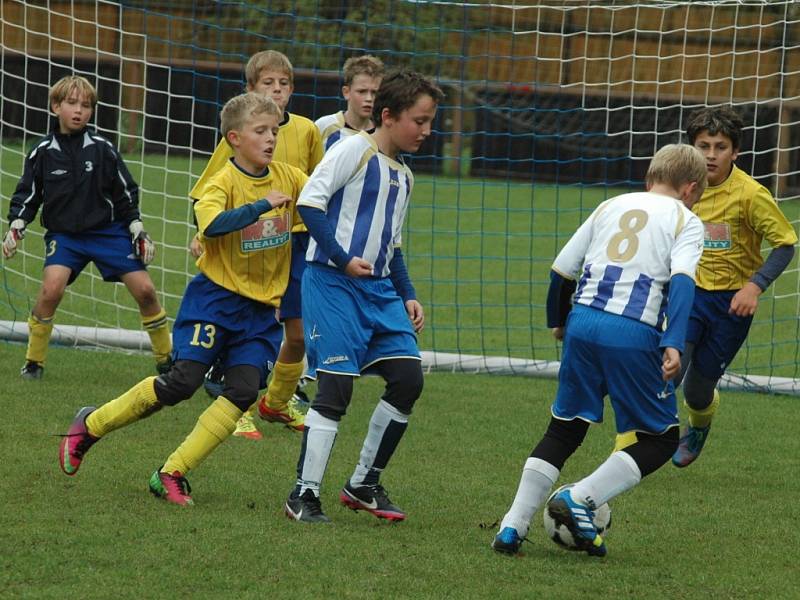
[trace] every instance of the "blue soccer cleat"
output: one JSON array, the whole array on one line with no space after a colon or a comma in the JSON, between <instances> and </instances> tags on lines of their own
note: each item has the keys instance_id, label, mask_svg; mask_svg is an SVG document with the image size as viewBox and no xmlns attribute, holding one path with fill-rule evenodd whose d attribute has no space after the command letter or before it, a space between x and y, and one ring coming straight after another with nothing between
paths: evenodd
<instances>
[{"instance_id":1,"label":"blue soccer cleat","mask_svg":"<svg viewBox=\"0 0 800 600\"><path fill-rule=\"evenodd\" d=\"M520 537L516 529L509 527L505 527L496 535L491 545L494 550L500 553L512 555L518 554L523 538Z\"/></svg>"},{"instance_id":2,"label":"blue soccer cleat","mask_svg":"<svg viewBox=\"0 0 800 600\"><path fill-rule=\"evenodd\" d=\"M569 489L564 489L556 494L547 504L546 509L557 525L564 526L571 532L576 548L586 552L590 555L602 557L606 555L607 549L603 539L598 533L593 521L594 513L589 507L579 504L572 499Z\"/></svg>"},{"instance_id":3,"label":"blue soccer cleat","mask_svg":"<svg viewBox=\"0 0 800 600\"><path fill-rule=\"evenodd\" d=\"M702 428L693 427L689 425L684 432L680 439L678 448L672 457L672 463L677 467L682 468L688 466L698 458L703 448L708 436L710 429L710 425Z\"/></svg>"}]
</instances>

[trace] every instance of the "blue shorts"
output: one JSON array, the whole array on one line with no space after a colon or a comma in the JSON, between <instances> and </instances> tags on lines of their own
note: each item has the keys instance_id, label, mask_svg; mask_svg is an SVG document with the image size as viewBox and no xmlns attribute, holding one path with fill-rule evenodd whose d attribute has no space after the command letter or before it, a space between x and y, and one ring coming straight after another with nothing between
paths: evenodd
<instances>
[{"instance_id":1,"label":"blue shorts","mask_svg":"<svg viewBox=\"0 0 800 600\"><path fill-rule=\"evenodd\" d=\"M748 335L753 317L741 317L729 313L730 303L736 291L712 291L696 288L695 295L687 331L687 341L696 345L691 360L693 366L700 374L709 379L718 380L732 361Z\"/></svg>"},{"instance_id":2,"label":"blue shorts","mask_svg":"<svg viewBox=\"0 0 800 600\"><path fill-rule=\"evenodd\" d=\"M354 375L371 372L370 367L380 360L392 358L407 358L420 359L415 333L403 303L389 278L353 278L333 268L310 263L303 277L303 296L304 332L309 376L314 377L317 370L331 373Z\"/></svg>"},{"instance_id":3,"label":"blue shorts","mask_svg":"<svg viewBox=\"0 0 800 600\"><path fill-rule=\"evenodd\" d=\"M554 417L565 420L577 418L594 423L603 422L604 396L609 395L615 415L617 431L621 433L632 430L658 434L678 424L677 407L673 382L666 383L661 379L662 352L659 347L661 334L653 327L635 320L576 304L568 317L562 355L557 396L551 410Z\"/></svg>"},{"instance_id":4,"label":"blue shorts","mask_svg":"<svg viewBox=\"0 0 800 600\"><path fill-rule=\"evenodd\" d=\"M71 269L68 285L74 281L90 261L94 262L104 281L115 282L120 280L120 276L130 272L145 270L145 266L133 253L133 248L130 234L126 225L116 222L105 226L76 234L47 232L44 237L45 245L45 256L44 267L52 265L62 265Z\"/></svg>"},{"instance_id":5,"label":"blue shorts","mask_svg":"<svg viewBox=\"0 0 800 600\"><path fill-rule=\"evenodd\" d=\"M290 276L288 286L281 299L280 312L280 319L282 322L288 319L297 319L302 318L302 303L301 289L302 277L306 267L306 251L308 247L310 237L308 232L297 232L292 234L292 242Z\"/></svg>"},{"instance_id":6,"label":"blue shorts","mask_svg":"<svg viewBox=\"0 0 800 600\"><path fill-rule=\"evenodd\" d=\"M282 328L276 319L274 308L232 292L214 283L201 273L195 276L187 285L173 328L173 360L193 360L210 366L220 356L224 369L239 365L250 365L258 368L263 381L276 359L282 338Z\"/></svg>"}]
</instances>

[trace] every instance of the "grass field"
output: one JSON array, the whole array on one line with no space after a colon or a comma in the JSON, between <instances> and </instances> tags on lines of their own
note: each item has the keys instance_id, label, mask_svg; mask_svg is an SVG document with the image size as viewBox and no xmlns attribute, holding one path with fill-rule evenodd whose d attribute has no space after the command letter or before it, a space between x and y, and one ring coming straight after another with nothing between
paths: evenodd
<instances>
[{"instance_id":1,"label":"grass field","mask_svg":"<svg viewBox=\"0 0 800 600\"><path fill-rule=\"evenodd\" d=\"M0 341L0 379L3 383L5 480L0 488L0 525L5 549L0 558L0 597L5 598L398 598L798 598L792 501L799 495L796 398L727 393L706 450L697 463L682 471L668 465L612 503L614 524L608 537L609 555L603 560L563 551L543 536L539 513L520 558L499 556L488 547L498 522L512 499L523 462L545 426L555 383L548 380L430 373L407 434L383 480L394 500L410 514L406 522L391 525L337 505L337 491L351 471L381 386L376 378L359 381L351 409L341 428L322 492L323 505L334 522L331 526L305 526L283 518L280 507L292 485L300 435L272 425L262 427L266 438L260 443L232 438L190 475L196 507L182 510L149 496L147 478L183 438L208 402L203 394L110 436L94 446L76 477L63 476L57 465L58 433L65 431L78 406L104 403L152 371L151 357L53 347L44 380L25 383L17 375L25 347ZM562 481L579 479L607 455L613 442L613 424L593 428L562 474Z\"/></svg>"},{"instance_id":2,"label":"grass field","mask_svg":"<svg viewBox=\"0 0 800 600\"><path fill-rule=\"evenodd\" d=\"M545 326L544 305L551 261L577 226L602 199L621 191L599 187L536 185L518 181L444 177L419 174L403 242L410 272L427 317L426 330L419 342L424 350L551 360L558 359L558 349ZM150 272L169 315L174 318L186 283L196 269L185 248L194 232L187 194L195 175L203 168L205 157L139 155L127 157L127 162L142 189L142 207L146 225L160 248ZM731 368L732 372L799 377L800 335L800 274L797 257L785 274L765 293L748 341ZM138 316L124 287L103 284L92 266L72 285L59 310L57 323L139 329ZM0 320L26 320L39 285L43 252L38 222L23 243L24 251L11 261L3 261L0 273ZM0 148L0 214L7 215L9 199L21 169L21 145L5 143ZM800 223L800 199L780 205L793 223Z\"/></svg>"}]
</instances>

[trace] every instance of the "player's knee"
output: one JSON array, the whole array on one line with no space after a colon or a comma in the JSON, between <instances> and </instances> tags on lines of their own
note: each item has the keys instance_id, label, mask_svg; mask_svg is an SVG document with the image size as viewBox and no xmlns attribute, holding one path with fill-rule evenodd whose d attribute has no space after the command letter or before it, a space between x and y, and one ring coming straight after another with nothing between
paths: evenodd
<instances>
[{"instance_id":1,"label":"player's knee","mask_svg":"<svg viewBox=\"0 0 800 600\"><path fill-rule=\"evenodd\" d=\"M351 400L353 388L353 376L340 375L318 372L317 377L317 393L311 407L317 412L326 418L339 422L345 414Z\"/></svg>"},{"instance_id":2,"label":"player's knee","mask_svg":"<svg viewBox=\"0 0 800 600\"><path fill-rule=\"evenodd\" d=\"M553 465L560 470L565 462L577 449L582 443L588 430L589 423L578 418L567 421L552 418L541 440L533 450L530 456L541 459Z\"/></svg>"},{"instance_id":3,"label":"player's knee","mask_svg":"<svg viewBox=\"0 0 800 600\"><path fill-rule=\"evenodd\" d=\"M621 451L628 453L635 460L643 478L659 468L670 459L679 446L679 427L673 427L661 434L650 434L641 432L637 432L637 443L627 447Z\"/></svg>"},{"instance_id":4,"label":"player's knee","mask_svg":"<svg viewBox=\"0 0 800 600\"><path fill-rule=\"evenodd\" d=\"M687 405L694 410L702 410L707 408L713 401L714 390L717 382L715 379L707 377L698 372L694 366L690 366L683 381L683 385L684 397Z\"/></svg>"},{"instance_id":5,"label":"player's knee","mask_svg":"<svg viewBox=\"0 0 800 600\"><path fill-rule=\"evenodd\" d=\"M134 298L141 309L148 309L158 305L158 299L155 287L151 280L148 278L136 287L133 293Z\"/></svg>"},{"instance_id":6,"label":"player's knee","mask_svg":"<svg viewBox=\"0 0 800 600\"><path fill-rule=\"evenodd\" d=\"M178 360L173 366L168 373L159 376L155 381L155 392L160 404L167 406L173 406L192 396L202 383L207 366L195 361Z\"/></svg>"},{"instance_id":7,"label":"player's knee","mask_svg":"<svg viewBox=\"0 0 800 600\"><path fill-rule=\"evenodd\" d=\"M383 400L390 404L406 415L410 414L416 401L421 395L424 385L424 378L420 362L415 360L402 360L392 367L393 377L388 378Z\"/></svg>"},{"instance_id":8,"label":"player's knee","mask_svg":"<svg viewBox=\"0 0 800 600\"><path fill-rule=\"evenodd\" d=\"M225 375L225 386L222 393L224 397L242 411L248 410L255 402L258 396L261 374L260 370L251 365L237 365L226 370Z\"/></svg>"}]
</instances>

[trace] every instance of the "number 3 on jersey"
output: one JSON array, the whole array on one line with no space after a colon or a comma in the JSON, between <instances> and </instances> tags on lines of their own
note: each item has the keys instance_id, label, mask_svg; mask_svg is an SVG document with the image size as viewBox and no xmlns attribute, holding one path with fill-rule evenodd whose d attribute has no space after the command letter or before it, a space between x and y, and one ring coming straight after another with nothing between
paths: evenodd
<instances>
[{"instance_id":1,"label":"number 3 on jersey","mask_svg":"<svg viewBox=\"0 0 800 600\"><path fill-rule=\"evenodd\" d=\"M215 342L215 336L216 330L213 324L194 323L194 334L191 343L192 346L200 346L204 348L209 349L213 347ZM201 340L201 332L204 334Z\"/></svg>"},{"instance_id":2,"label":"number 3 on jersey","mask_svg":"<svg viewBox=\"0 0 800 600\"><path fill-rule=\"evenodd\" d=\"M648 213L640 209L633 209L625 212L620 218L618 225L620 230L612 236L606 249L607 257L614 262L626 262L632 259L636 254L639 248L639 240L636 234L642 230L646 225L648 221Z\"/></svg>"}]
</instances>

